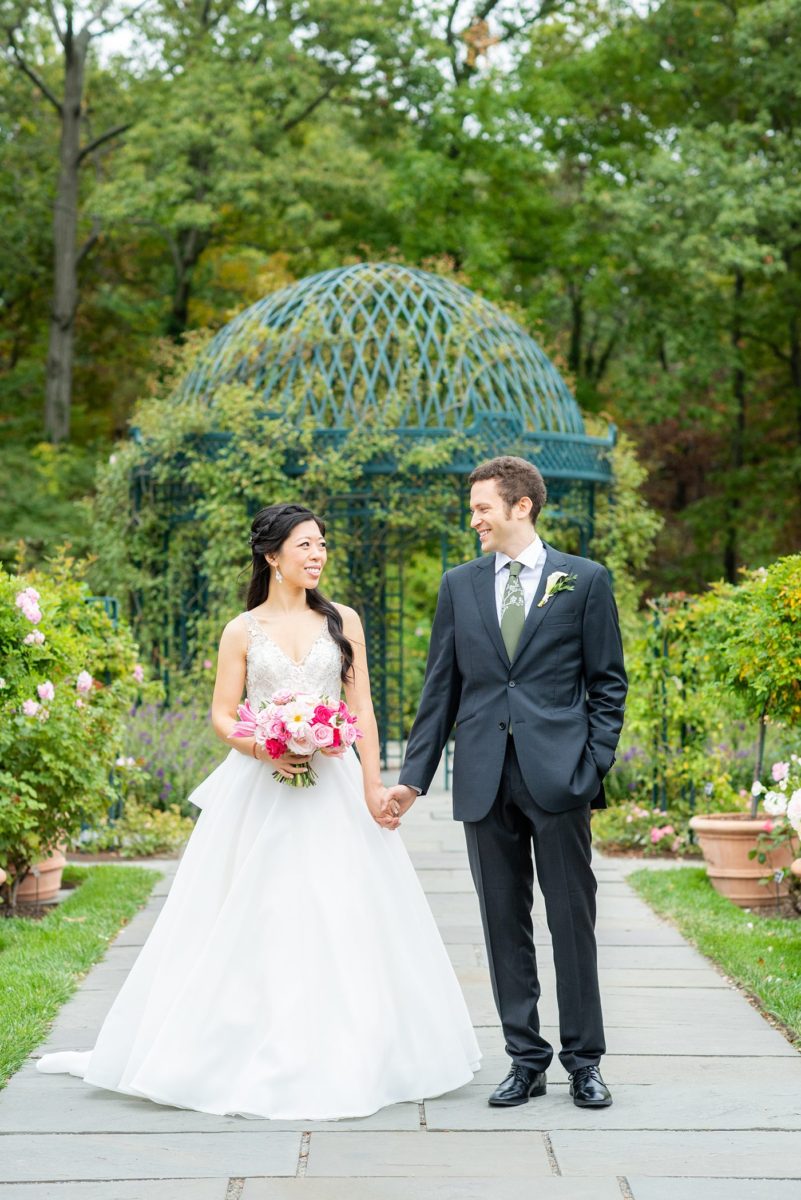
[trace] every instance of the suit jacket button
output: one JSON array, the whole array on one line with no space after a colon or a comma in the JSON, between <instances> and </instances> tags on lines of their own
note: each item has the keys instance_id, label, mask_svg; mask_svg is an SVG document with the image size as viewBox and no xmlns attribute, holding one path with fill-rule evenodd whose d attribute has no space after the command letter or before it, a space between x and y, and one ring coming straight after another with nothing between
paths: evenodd
<instances>
[{"instance_id":1,"label":"suit jacket button","mask_svg":"<svg viewBox=\"0 0 801 1200\"><path fill-rule=\"evenodd\" d=\"M516 681L512 680L509 681L509 686L512 687L516 686Z\"/></svg>"},{"instance_id":2,"label":"suit jacket button","mask_svg":"<svg viewBox=\"0 0 801 1200\"><path fill-rule=\"evenodd\" d=\"M499 729L501 730L505 730L506 728L506 723L502 721L500 722L499 723Z\"/></svg>"}]
</instances>

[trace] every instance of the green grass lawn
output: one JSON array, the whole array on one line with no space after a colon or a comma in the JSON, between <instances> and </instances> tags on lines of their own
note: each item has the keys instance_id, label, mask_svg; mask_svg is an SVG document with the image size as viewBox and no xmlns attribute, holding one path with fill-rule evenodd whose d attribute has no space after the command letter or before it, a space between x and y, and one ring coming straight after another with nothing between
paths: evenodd
<instances>
[{"instance_id":1,"label":"green grass lawn","mask_svg":"<svg viewBox=\"0 0 801 1200\"><path fill-rule=\"evenodd\" d=\"M667 871L638 870L627 878L635 889L659 914L671 919L682 933L704 954L716 962L726 975L750 992L766 1012L780 1021L792 1034L795 1044L801 1047L801 919L781 919L744 911L716 892L708 880L705 870L698 868L679 868Z\"/></svg>"},{"instance_id":2,"label":"green grass lawn","mask_svg":"<svg viewBox=\"0 0 801 1200\"><path fill-rule=\"evenodd\" d=\"M0 918L0 1089L46 1035L48 1026L89 968L104 954L109 942L145 902L161 874L149 868L102 866L65 868L64 886L76 886L75 892L42 919Z\"/></svg>"}]
</instances>

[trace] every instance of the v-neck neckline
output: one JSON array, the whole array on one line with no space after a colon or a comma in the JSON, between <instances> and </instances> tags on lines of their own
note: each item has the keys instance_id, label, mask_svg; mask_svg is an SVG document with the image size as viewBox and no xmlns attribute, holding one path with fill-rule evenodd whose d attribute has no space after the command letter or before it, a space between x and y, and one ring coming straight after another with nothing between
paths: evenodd
<instances>
[{"instance_id":1,"label":"v-neck neckline","mask_svg":"<svg viewBox=\"0 0 801 1200\"><path fill-rule=\"evenodd\" d=\"M266 632L261 623L252 613L247 613L248 617L253 621L260 635L270 642L285 657L287 661L297 667L304 666L309 657L327 630L328 626L327 620L324 620L319 632L300 661L294 658L272 637Z\"/></svg>"}]
</instances>

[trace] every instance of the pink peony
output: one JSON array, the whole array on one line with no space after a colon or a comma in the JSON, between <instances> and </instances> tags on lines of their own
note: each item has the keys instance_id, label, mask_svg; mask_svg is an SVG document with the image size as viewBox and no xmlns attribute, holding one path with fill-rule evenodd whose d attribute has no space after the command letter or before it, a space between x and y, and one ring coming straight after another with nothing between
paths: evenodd
<instances>
[{"instance_id":1,"label":"pink peony","mask_svg":"<svg viewBox=\"0 0 801 1200\"><path fill-rule=\"evenodd\" d=\"M334 730L329 726L325 724L316 724L311 726L310 733L311 739L315 746L319 748L334 746Z\"/></svg>"},{"instance_id":2,"label":"pink peony","mask_svg":"<svg viewBox=\"0 0 801 1200\"><path fill-rule=\"evenodd\" d=\"M789 772L790 766L789 762L775 762L772 767L772 777L775 782L780 782L786 778Z\"/></svg>"},{"instance_id":3,"label":"pink peony","mask_svg":"<svg viewBox=\"0 0 801 1200\"><path fill-rule=\"evenodd\" d=\"M36 715L41 706L37 701L30 699L23 701L22 708L24 715L31 717Z\"/></svg>"},{"instance_id":4,"label":"pink peony","mask_svg":"<svg viewBox=\"0 0 801 1200\"><path fill-rule=\"evenodd\" d=\"M264 745L272 759L277 759L281 757L285 749L284 743L280 741L272 739L268 739Z\"/></svg>"},{"instance_id":5,"label":"pink peony","mask_svg":"<svg viewBox=\"0 0 801 1200\"><path fill-rule=\"evenodd\" d=\"M41 701L49 701L54 699L55 693L54 685L50 680L46 680L44 683L37 686L37 691Z\"/></svg>"},{"instance_id":6,"label":"pink peony","mask_svg":"<svg viewBox=\"0 0 801 1200\"><path fill-rule=\"evenodd\" d=\"M82 693L86 693L92 690L93 684L93 678L89 672L85 670L80 672L76 680L76 689Z\"/></svg>"},{"instance_id":7,"label":"pink peony","mask_svg":"<svg viewBox=\"0 0 801 1200\"><path fill-rule=\"evenodd\" d=\"M144 667L138 662L134 667L132 672L134 680L138 683L142 683L144 679Z\"/></svg>"},{"instance_id":8,"label":"pink peony","mask_svg":"<svg viewBox=\"0 0 801 1200\"><path fill-rule=\"evenodd\" d=\"M278 716L272 716L263 727L263 731L267 738L284 743L288 742L289 732L283 720Z\"/></svg>"}]
</instances>

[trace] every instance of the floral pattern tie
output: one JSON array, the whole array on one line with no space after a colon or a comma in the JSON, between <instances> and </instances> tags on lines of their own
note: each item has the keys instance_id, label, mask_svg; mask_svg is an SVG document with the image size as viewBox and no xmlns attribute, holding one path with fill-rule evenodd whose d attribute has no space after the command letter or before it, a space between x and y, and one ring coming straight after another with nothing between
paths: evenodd
<instances>
[{"instance_id":1,"label":"floral pattern tie","mask_svg":"<svg viewBox=\"0 0 801 1200\"><path fill-rule=\"evenodd\" d=\"M509 563L509 577L502 597L500 626L503 639L510 661L513 659L525 622L525 603L523 589L519 577L523 564L517 560Z\"/></svg>"}]
</instances>

